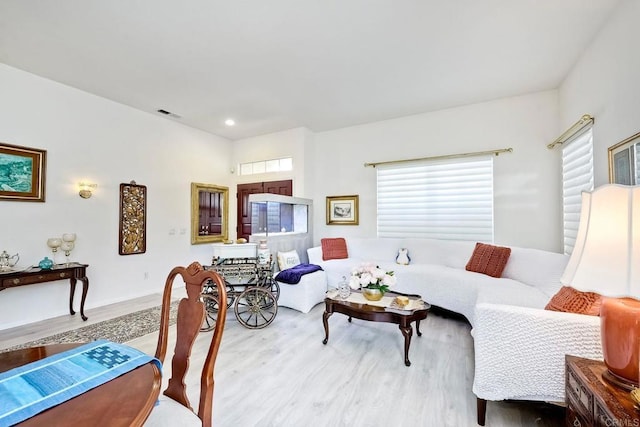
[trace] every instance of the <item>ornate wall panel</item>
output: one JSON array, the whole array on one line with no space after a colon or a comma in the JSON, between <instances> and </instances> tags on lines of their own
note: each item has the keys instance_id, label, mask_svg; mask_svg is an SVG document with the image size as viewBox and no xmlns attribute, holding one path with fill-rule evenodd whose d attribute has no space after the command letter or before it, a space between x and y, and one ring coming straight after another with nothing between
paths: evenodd
<instances>
[{"instance_id":1,"label":"ornate wall panel","mask_svg":"<svg viewBox=\"0 0 640 427\"><path fill-rule=\"evenodd\" d=\"M135 181L132 181L128 184L124 183L120 184L120 199L119 244L119 255L139 254L146 252L146 202L147 190L145 185L137 185Z\"/></svg>"}]
</instances>

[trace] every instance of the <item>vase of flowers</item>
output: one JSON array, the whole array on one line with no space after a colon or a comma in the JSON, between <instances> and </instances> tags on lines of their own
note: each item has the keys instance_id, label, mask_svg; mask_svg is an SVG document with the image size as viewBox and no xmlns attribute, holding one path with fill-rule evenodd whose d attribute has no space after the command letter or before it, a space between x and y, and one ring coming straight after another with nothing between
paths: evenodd
<instances>
[{"instance_id":1,"label":"vase of flowers","mask_svg":"<svg viewBox=\"0 0 640 427\"><path fill-rule=\"evenodd\" d=\"M363 263L352 270L349 286L353 289L361 289L364 297L369 300L374 301L380 300L389 289L390 287L394 286L396 282L396 278L393 271L386 271L371 263Z\"/></svg>"}]
</instances>

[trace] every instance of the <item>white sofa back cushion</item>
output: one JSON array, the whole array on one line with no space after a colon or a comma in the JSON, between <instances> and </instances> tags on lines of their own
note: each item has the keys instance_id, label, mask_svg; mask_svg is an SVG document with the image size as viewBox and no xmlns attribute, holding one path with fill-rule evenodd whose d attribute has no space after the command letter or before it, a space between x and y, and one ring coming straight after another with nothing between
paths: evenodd
<instances>
[{"instance_id":1,"label":"white sofa back cushion","mask_svg":"<svg viewBox=\"0 0 640 427\"><path fill-rule=\"evenodd\" d=\"M411 264L443 264L443 252L440 248L440 243L441 241L433 239L405 238L400 241L396 250L396 255L399 248L405 248L408 250L408 254L411 259ZM391 259L395 261L395 257Z\"/></svg>"},{"instance_id":2,"label":"white sofa back cushion","mask_svg":"<svg viewBox=\"0 0 640 427\"><path fill-rule=\"evenodd\" d=\"M511 254L503 272L502 277L516 280L535 287L539 289L550 298L561 288L560 279L568 262L569 256L563 254L527 248L512 247Z\"/></svg>"},{"instance_id":3,"label":"white sofa back cushion","mask_svg":"<svg viewBox=\"0 0 640 427\"><path fill-rule=\"evenodd\" d=\"M369 261L374 263L379 262L383 262L394 261L397 255L401 243L401 239L389 238L350 238L352 237L346 239L349 258L360 259L365 261Z\"/></svg>"}]
</instances>

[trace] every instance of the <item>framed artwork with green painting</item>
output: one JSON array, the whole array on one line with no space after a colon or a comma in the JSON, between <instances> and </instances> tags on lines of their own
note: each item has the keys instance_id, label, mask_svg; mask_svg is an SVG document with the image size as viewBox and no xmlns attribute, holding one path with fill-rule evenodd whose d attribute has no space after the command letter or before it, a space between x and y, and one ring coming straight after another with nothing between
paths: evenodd
<instances>
[{"instance_id":1,"label":"framed artwork with green painting","mask_svg":"<svg viewBox=\"0 0 640 427\"><path fill-rule=\"evenodd\" d=\"M46 153L45 150L0 143L0 201L26 201L45 202Z\"/></svg>"}]
</instances>

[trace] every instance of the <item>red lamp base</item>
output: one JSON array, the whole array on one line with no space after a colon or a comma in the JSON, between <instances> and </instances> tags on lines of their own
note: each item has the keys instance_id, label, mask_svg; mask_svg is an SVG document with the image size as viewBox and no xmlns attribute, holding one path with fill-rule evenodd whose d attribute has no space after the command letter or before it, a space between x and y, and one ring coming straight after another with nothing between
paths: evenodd
<instances>
[{"instance_id":1,"label":"red lamp base","mask_svg":"<svg viewBox=\"0 0 640 427\"><path fill-rule=\"evenodd\" d=\"M601 335L604 360L608 370L603 375L603 379L615 386L630 390L638 387L640 358L640 301L630 298L609 298L603 297L600 311L601 323Z\"/></svg>"}]
</instances>

